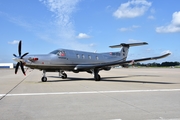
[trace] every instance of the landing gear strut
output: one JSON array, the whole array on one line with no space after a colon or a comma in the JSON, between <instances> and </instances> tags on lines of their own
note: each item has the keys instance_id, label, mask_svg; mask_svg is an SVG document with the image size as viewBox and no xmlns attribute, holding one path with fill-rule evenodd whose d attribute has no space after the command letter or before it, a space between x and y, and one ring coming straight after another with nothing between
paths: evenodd
<instances>
[{"instance_id":1,"label":"landing gear strut","mask_svg":"<svg viewBox=\"0 0 180 120\"><path fill-rule=\"evenodd\" d=\"M99 70L98 69L94 69L94 73L93 71L95 81L100 81L101 80L101 76L97 73L99 73Z\"/></svg>"},{"instance_id":2,"label":"landing gear strut","mask_svg":"<svg viewBox=\"0 0 180 120\"><path fill-rule=\"evenodd\" d=\"M59 75L62 79L66 79L67 78L67 74L63 71L59 71Z\"/></svg>"},{"instance_id":3,"label":"landing gear strut","mask_svg":"<svg viewBox=\"0 0 180 120\"><path fill-rule=\"evenodd\" d=\"M43 77L41 79L42 82L47 82L46 72L47 71L43 70Z\"/></svg>"}]
</instances>

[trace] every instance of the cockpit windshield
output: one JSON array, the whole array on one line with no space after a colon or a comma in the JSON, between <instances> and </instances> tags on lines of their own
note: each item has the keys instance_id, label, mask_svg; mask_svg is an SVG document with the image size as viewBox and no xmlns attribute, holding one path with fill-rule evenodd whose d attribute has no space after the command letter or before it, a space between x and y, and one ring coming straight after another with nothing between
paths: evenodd
<instances>
[{"instance_id":1,"label":"cockpit windshield","mask_svg":"<svg viewBox=\"0 0 180 120\"><path fill-rule=\"evenodd\" d=\"M50 54L56 54L60 51L59 50L55 50L49 53Z\"/></svg>"},{"instance_id":2,"label":"cockpit windshield","mask_svg":"<svg viewBox=\"0 0 180 120\"><path fill-rule=\"evenodd\" d=\"M57 50L53 50L55 51L50 52L50 54L54 54L62 57L66 56L66 55L65 51Z\"/></svg>"}]
</instances>

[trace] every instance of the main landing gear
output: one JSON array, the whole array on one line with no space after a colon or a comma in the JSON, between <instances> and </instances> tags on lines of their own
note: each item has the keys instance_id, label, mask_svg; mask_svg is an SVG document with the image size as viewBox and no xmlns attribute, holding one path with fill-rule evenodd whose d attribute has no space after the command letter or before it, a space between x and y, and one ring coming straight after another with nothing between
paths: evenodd
<instances>
[{"instance_id":1,"label":"main landing gear","mask_svg":"<svg viewBox=\"0 0 180 120\"><path fill-rule=\"evenodd\" d=\"M98 69L94 69L94 71L92 72L94 75L95 82L96 81L100 81L101 80L101 76L97 73L99 73L99 70Z\"/></svg>"},{"instance_id":2,"label":"main landing gear","mask_svg":"<svg viewBox=\"0 0 180 120\"><path fill-rule=\"evenodd\" d=\"M62 79L66 79L67 78L67 74L63 71L59 71L59 75Z\"/></svg>"},{"instance_id":3,"label":"main landing gear","mask_svg":"<svg viewBox=\"0 0 180 120\"><path fill-rule=\"evenodd\" d=\"M66 79L67 78L67 74L63 71L59 71L59 75L62 79ZM41 79L42 82L47 82L46 72L47 71L43 70L43 77Z\"/></svg>"}]
</instances>

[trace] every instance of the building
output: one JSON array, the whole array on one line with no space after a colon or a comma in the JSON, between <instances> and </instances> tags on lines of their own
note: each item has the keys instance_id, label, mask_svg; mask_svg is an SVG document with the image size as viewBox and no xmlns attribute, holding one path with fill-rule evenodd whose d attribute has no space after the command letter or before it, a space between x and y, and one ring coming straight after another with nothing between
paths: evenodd
<instances>
[{"instance_id":1,"label":"building","mask_svg":"<svg viewBox=\"0 0 180 120\"><path fill-rule=\"evenodd\" d=\"M13 68L14 67L13 63L0 63L0 68Z\"/></svg>"}]
</instances>

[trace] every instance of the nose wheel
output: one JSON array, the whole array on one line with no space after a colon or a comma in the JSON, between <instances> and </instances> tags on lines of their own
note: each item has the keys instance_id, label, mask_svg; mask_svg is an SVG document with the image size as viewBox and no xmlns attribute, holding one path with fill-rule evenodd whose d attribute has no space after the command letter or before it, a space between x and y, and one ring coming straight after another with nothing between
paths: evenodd
<instances>
[{"instance_id":1,"label":"nose wheel","mask_svg":"<svg viewBox=\"0 0 180 120\"><path fill-rule=\"evenodd\" d=\"M42 77L41 80L43 82L47 82L47 77Z\"/></svg>"},{"instance_id":2,"label":"nose wheel","mask_svg":"<svg viewBox=\"0 0 180 120\"><path fill-rule=\"evenodd\" d=\"M47 82L46 72L47 71L43 70L43 77L41 79L42 82Z\"/></svg>"}]
</instances>

